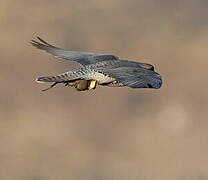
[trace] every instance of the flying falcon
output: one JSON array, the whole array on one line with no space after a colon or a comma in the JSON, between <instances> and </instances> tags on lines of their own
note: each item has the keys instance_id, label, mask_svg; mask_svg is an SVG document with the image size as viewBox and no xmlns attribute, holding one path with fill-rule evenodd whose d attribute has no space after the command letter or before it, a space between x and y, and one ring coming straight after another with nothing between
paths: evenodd
<instances>
[{"instance_id":1,"label":"flying falcon","mask_svg":"<svg viewBox=\"0 0 208 180\"><path fill-rule=\"evenodd\" d=\"M87 52L71 51L59 48L52 45L48 43L39 37L36 38L40 41L31 40L31 44L39 49L44 50L58 58L61 58L67 60L74 61L82 65L82 67L78 69L66 72L55 76L40 77L35 80L38 82L50 82L54 83L48 88L43 90L44 91L49 89L62 82L66 86L71 86L75 87L79 91L83 91L88 90L95 89L97 85L100 85L112 87L120 87L127 86L133 88L153 88L157 89L161 87L162 83L162 80L160 75L154 71L154 66L146 63L142 63L126 60L120 60L117 56L113 55L105 54L100 54Z\"/></svg>"}]
</instances>

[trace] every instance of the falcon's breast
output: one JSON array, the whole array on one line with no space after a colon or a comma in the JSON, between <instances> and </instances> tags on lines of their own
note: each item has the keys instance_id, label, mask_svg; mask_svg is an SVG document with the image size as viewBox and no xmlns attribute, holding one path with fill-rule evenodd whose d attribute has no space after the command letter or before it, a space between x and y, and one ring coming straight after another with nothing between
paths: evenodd
<instances>
[{"instance_id":1,"label":"falcon's breast","mask_svg":"<svg viewBox=\"0 0 208 180\"><path fill-rule=\"evenodd\" d=\"M115 78L113 78L109 76L99 72L93 71L89 72L91 73L86 74L86 76L84 76L85 79L90 80L96 80L98 84L105 84L110 83L115 81Z\"/></svg>"}]
</instances>

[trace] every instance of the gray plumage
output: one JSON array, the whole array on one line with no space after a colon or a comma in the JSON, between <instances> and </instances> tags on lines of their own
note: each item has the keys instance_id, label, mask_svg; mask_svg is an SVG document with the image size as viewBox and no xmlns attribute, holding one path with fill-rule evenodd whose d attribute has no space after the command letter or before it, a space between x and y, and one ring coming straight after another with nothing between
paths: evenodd
<instances>
[{"instance_id":1,"label":"gray plumage","mask_svg":"<svg viewBox=\"0 0 208 180\"><path fill-rule=\"evenodd\" d=\"M39 49L44 50L49 53L55 56L55 57L77 62L83 66L76 70L71 71L55 76L41 77L36 79L37 82L54 82L50 88L54 86L58 83L63 83L66 85L74 86L78 90L84 90L95 89L97 84L99 85L112 86L112 87L127 86L133 88L160 88L162 84L162 80L160 75L154 71L154 67L150 64L131 61L125 60L120 60L117 56L105 54L101 54L85 52L71 51L65 50L51 45L39 37L37 37L40 42L33 40L30 43ZM83 82L86 81L86 83Z\"/></svg>"}]
</instances>

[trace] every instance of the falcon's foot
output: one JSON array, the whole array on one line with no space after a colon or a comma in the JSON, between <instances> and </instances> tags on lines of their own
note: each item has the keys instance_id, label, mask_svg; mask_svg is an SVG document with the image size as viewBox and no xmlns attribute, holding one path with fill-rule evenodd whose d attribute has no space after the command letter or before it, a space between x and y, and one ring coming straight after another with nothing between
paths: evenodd
<instances>
[{"instance_id":1,"label":"falcon's foot","mask_svg":"<svg viewBox=\"0 0 208 180\"><path fill-rule=\"evenodd\" d=\"M95 80L89 80L88 83L88 90L92 89L96 89L97 81Z\"/></svg>"}]
</instances>

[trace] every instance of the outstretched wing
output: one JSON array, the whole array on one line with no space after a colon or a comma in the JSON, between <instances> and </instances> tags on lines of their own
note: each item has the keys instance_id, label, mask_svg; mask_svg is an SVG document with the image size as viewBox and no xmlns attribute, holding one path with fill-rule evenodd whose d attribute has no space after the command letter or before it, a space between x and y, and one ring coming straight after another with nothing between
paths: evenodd
<instances>
[{"instance_id":1,"label":"outstretched wing","mask_svg":"<svg viewBox=\"0 0 208 180\"><path fill-rule=\"evenodd\" d=\"M162 80L160 75L157 73L149 69L134 67L117 67L119 68L111 69L106 69L102 72L114 78L120 83L121 83L126 86L128 86L132 88L156 88L156 89L160 88L162 84Z\"/></svg>"},{"instance_id":2,"label":"outstretched wing","mask_svg":"<svg viewBox=\"0 0 208 180\"><path fill-rule=\"evenodd\" d=\"M119 59L117 56L104 54L100 54L87 52L71 51L59 48L52 45L48 43L39 37L37 37L40 42L33 40L30 42L31 44L39 49L44 50L49 53L53 55L58 58L62 58L68 60L75 61L79 63L84 66L86 65L93 64L94 64L98 62L110 60L115 60Z\"/></svg>"}]
</instances>

